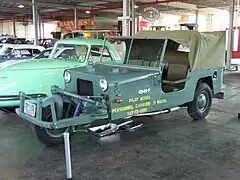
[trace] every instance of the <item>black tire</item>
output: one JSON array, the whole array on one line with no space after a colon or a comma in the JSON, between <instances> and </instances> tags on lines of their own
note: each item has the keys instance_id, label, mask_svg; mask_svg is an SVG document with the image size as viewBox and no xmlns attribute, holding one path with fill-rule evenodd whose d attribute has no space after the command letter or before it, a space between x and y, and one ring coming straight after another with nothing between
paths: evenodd
<instances>
[{"instance_id":1,"label":"black tire","mask_svg":"<svg viewBox=\"0 0 240 180\"><path fill-rule=\"evenodd\" d=\"M207 116L211 108L213 95L212 96L212 91L208 84L204 83L200 83L197 87L195 91L194 98L192 102L188 103L188 109L187 109L189 116L193 118L194 120L198 120L203 119ZM206 101L206 103L203 102Z\"/></svg>"},{"instance_id":2,"label":"black tire","mask_svg":"<svg viewBox=\"0 0 240 180\"><path fill-rule=\"evenodd\" d=\"M71 131L71 127L64 128L55 130L41 127L35 125L34 129L35 131L35 133L39 141L43 144L47 146L55 146L60 145L64 143L63 133L65 132L69 132L71 136L72 135L74 134ZM73 117L74 111L76 107L75 103L74 103L71 101L66 101L64 102L62 118L66 118ZM47 121L51 121L52 119L50 108L49 106L47 109L44 109L43 116L44 120ZM67 108L70 104L70 113L66 114Z\"/></svg>"}]
</instances>

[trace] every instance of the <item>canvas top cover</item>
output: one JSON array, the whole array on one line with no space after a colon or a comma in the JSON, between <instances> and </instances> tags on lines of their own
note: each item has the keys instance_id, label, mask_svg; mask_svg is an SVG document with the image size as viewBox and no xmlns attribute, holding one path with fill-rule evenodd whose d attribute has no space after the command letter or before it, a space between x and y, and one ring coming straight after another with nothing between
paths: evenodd
<instances>
[{"instance_id":1,"label":"canvas top cover","mask_svg":"<svg viewBox=\"0 0 240 180\"><path fill-rule=\"evenodd\" d=\"M203 32L184 30L178 30L160 31L162 30L157 31L153 31L145 30L147 31L142 31L133 36L133 38L142 39L170 39L179 43L183 45L187 45L190 47L188 56L189 60L190 67L193 71L196 70L210 69L222 67L225 67L225 53L226 35L225 31L209 32Z\"/></svg>"}]
</instances>

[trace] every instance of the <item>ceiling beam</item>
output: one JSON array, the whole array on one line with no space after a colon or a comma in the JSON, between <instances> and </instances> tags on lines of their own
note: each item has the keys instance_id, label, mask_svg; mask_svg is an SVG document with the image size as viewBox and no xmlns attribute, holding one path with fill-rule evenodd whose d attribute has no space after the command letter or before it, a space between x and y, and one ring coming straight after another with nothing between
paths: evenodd
<instances>
[{"instance_id":1,"label":"ceiling beam","mask_svg":"<svg viewBox=\"0 0 240 180\"><path fill-rule=\"evenodd\" d=\"M27 14L32 13L31 10L32 9L27 8L29 9L24 8L26 9L14 8L9 7L7 8L3 8L1 9L1 13L9 13L9 12L13 14Z\"/></svg>"},{"instance_id":2,"label":"ceiling beam","mask_svg":"<svg viewBox=\"0 0 240 180\"><path fill-rule=\"evenodd\" d=\"M76 4L78 3L61 3L45 1L46 2L42 1L36 1L36 5L42 7L40 6L45 7L49 7L53 8L53 7L57 9L58 8L63 8L72 9L76 8L79 9L83 9L83 7L89 8L92 6L80 6ZM26 0L8 0L8 2L20 4L25 5L31 6L33 4L30 1Z\"/></svg>"}]
</instances>

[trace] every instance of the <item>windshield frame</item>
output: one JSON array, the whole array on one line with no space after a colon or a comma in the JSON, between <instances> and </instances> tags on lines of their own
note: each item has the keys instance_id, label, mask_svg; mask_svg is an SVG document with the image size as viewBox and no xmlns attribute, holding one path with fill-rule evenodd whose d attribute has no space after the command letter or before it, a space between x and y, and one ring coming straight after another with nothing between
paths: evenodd
<instances>
[{"instance_id":1,"label":"windshield frame","mask_svg":"<svg viewBox=\"0 0 240 180\"><path fill-rule=\"evenodd\" d=\"M124 64L129 64L130 55L131 55L135 41L142 40L144 40L144 38L137 38L132 37L128 38L111 38L121 42L125 42L126 46L126 50L124 60ZM156 59L152 62L154 62L154 66L152 68L156 69L156 68L160 70L161 62L162 64L165 55L166 49L168 43L168 39L166 38L162 38L160 39L156 39L159 41L161 40L162 42L158 45L160 45L158 51ZM160 62L158 66L157 67L157 62Z\"/></svg>"},{"instance_id":2,"label":"windshield frame","mask_svg":"<svg viewBox=\"0 0 240 180\"><path fill-rule=\"evenodd\" d=\"M113 57L114 61L124 61L124 59L122 59L116 48L115 49L114 45L109 42L110 43L109 47L111 48L108 48L112 50L110 52Z\"/></svg>"},{"instance_id":3,"label":"windshield frame","mask_svg":"<svg viewBox=\"0 0 240 180\"><path fill-rule=\"evenodd\" d=\"M98 45L94 44L90 45L89 51L89 55L87 59L88 59L91 54L91 50L92 46L101 46L102 48L103 49L99 52L100 54L100 63L102 63L102 56L104 56L104 50L107 49L108 53L112 60L110 61L119 62L124 61L124 58L123 60L117 50L112 43L108 41L108 37L105 37L103 43L104 44Z\"/></svg>"},{"instance_id":4,"label":"windshield frame","mask_svg":"<svg viewBox=\"0 0 240 180\"><path fill-rule=\"evenodd\" d=\"M87 59L89 55L89 51L90 53L89 49L90 49L89 45L85 44L72 44L68 43L70 44L62 43L56 43L53 48L49 56L49 59L64 60L70 60L77 61L81 63L85 62ZM76 58L62 58L54 57L57 55L58 56L63 52L59 53L60 50L59 47L64 46L68 46L68 45L72 46L74 49L74 46L85 46L87 48L86 51L85 57L81 60L80 61L80 57ZM70 47L66 47L64 48L68 48Z\"/></svg>"}]
</instances>

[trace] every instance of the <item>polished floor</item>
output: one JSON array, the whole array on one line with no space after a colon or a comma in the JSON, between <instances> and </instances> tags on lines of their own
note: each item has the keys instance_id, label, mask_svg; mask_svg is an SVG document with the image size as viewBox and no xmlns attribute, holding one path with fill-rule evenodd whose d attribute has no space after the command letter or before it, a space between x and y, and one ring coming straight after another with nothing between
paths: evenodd
<instances>
[{"instance_id":1,"label":"polished floor","mask_svg":"<svg viewBox=\"0 0 240 180\"><path fill-rule=\"evenodd\" d=\"M87 134L76 134L71 142L73 176L75 180L166 180L239 180L240 174L240 122L237 118L238 111L240 111L240 73L226 73L224 79L225 85L224 89L226 94L224 100L215 100L211 112L208 117L204 120L192 122L184 109L168 114L155 116L152 118L144 118L144 128L134 132L122 132L101 140L101 141ZM48 148L39 143L32 132L30 126L15 115L0 111L0 180L61 180L65 178L65 172L64 151L63 147L53 148Z\"/></svg>"}]
</instances>

